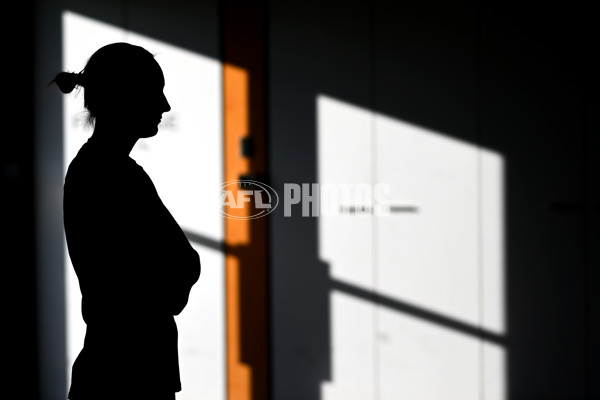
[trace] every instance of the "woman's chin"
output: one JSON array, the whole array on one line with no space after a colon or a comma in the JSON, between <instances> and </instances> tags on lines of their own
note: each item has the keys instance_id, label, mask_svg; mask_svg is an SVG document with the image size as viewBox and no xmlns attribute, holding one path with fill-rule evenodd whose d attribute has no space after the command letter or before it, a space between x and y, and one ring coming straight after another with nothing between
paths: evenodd
<instances>
[{"instance_id":1,"label":"woman's chin","mask_svg":"<svg viewBox=\"0 0 600 400\"><path fill-rule=\"evenodd\" d=\"M156 126L154 127L150 127L142 132L140 132L140 138L148 138L156 136L158 132L158 127Z\"/></svg>"}]
</instances>

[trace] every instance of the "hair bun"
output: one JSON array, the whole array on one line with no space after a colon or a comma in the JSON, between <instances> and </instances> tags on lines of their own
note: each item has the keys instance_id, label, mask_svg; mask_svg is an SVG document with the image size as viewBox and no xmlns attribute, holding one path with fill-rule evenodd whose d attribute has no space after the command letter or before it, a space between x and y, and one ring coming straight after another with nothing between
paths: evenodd
<instances>
[{"instance_id":1,"label":"hair bun","mask_svg":"<svg viewBox=\"0 0 600 400\"><path fill-rule=\"evenodd\" d=\"M63 93L68 93L72 92L77 85L81 85L81 74L70 72L59 72L55 77L50 83L55 83L58 87Z\"/></svg>"}]
</instances>

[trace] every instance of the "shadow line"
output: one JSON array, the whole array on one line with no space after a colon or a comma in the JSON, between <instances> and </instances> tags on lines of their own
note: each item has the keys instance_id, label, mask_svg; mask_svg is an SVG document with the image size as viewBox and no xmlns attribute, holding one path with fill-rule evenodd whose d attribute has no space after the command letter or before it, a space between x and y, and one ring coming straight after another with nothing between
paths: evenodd
<instances>
[{"instance_id":1,"label":"shadow line","mask_svg":"<svg viewBox=\"0 0 600 400\"><path fill-rule=\"evenodd\" d=\"M218 251L225 252L226 247L224 242L212 239L192 232L183 229L183 231L187 239L199 245L207 247Z\"/></svg>"},{"instance_id":2,"label":"shadow line","mask_svg":"<svg viewBox=\"0 0 600 400\"><path fill-rule=\"evenodd\" d=\"M357 286L333 279L330 279L330 286L332 290L336 290L387 308L404 313L470 336L503 346L506 344L506 340L503 336L478 327L439 314L413 305L408 303L366 290ZM195 243L218 251L227 252L227 248L224 243L186 230L184 230L186 237L191 241Z\"/></svg>"}]
</instances>

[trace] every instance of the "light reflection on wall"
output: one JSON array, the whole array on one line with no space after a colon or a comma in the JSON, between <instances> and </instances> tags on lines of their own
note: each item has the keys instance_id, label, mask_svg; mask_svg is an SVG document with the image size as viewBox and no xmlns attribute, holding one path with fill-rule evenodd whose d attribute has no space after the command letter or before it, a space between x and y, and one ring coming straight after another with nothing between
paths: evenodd
<instances>
[{"instance_id":1,"label":"light reflection on wall","mask_svg":"<svg viewBox=\"0 0 600 400\"><path fill-rule=\"evenodd\" d=\"M222 115L221 64L214 60L68 11L63 13L63 70L80 71L91 54L100 47L112 42L124 41L143 46L155 55L165 74L165 94L173 110L164 115L158 135L153 138L138 141L131 155L147 172L155 184L162 200L185 230L216 243L223 241L223 224L218 194L222 180ZM183 390L177 399L225 399L224 288L224 256L220 251L192 243L200 255L202 263L202 276L192 290L187 308L176 318L179 330L180 367ZM67 289L67 360L69 383L71 365L83 345L85 326L81 316L80 303L81 296L77 281L67 253L66 257ZM91 129L84 126L83 92L65 97L64 110L64 162L65 170L81 146L91 135Z\"/></svg>"},{"instance_id":2,"label":"light reflection on wall","mask_svg":"<svg viewBox=\"0 0 600 400\"><path fill-rule=\"evenodd\" d=\"M393 212L387 216L360 214L321 215L319 219L319 255L329 265L334 289L330 298L331 315L332 379L322 385L322 399L458 399L505 399L504 302L503 233L503 161L500 154L320 94L317 99L318 127L318 179L320 184L361 183L385 183L391 186L390 200ZM375 293L376 302L355 295L366 291Z\"/></svg>"}]
</instances>

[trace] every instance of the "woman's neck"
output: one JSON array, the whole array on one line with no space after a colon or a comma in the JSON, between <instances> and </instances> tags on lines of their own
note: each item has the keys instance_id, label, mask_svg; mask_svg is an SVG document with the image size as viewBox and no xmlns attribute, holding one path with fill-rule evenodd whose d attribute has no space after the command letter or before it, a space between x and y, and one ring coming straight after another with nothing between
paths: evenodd
<instances>
[{"instance_id":1,"label":"woman's neck","mask_svg":"<svg viewBox=\"0 0 600 400\"><path fill-rule=\"evenodd\" d=\"M128 129L124 129L122 124L109 124L96 121L93 133L91 139L100 146L101 146L106 153L119 157L128 157L138 139L138 138L131 134L132 131Z\"/></svg>"}]
</instances>

